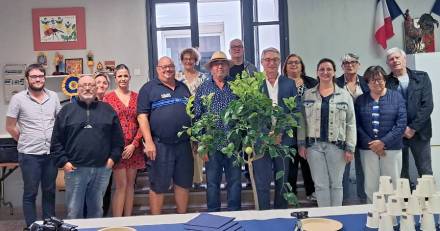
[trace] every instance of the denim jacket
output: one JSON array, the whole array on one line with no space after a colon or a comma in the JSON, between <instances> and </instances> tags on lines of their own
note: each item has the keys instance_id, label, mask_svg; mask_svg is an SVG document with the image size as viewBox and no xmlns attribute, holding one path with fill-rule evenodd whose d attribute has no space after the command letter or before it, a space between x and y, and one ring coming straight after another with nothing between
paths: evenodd
<instances>
[{"instance_id":1,"label":"denim jacket","mask_svg":"<svg viewBox=\"0 0 440 231\"><path fill-rule=\"evenodd\" d=\"M335 144L342 149L354 153L355 149L357 136L356 133L356 122L353 101L349 93L345 90L335 85L335 91L329 102L329 115L328 138L328 142ZM313 88L307 90L303 96L302 109L302 118L300 117L298 132L298 146L310 146L312 141L319 140L320 136L321 116L321 107L322 99L318 90L319 84Z\"/></svg>"}]
</instances>

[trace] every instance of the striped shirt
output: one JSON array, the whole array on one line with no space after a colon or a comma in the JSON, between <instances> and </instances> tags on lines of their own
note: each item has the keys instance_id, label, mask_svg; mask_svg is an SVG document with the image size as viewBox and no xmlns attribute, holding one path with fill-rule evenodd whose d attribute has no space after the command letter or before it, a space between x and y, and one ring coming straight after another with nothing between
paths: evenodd
<instances>
[{"instance_id":1,"label":"striped shirt","mask_svg":"<svg viewBox=\"0 0 440 231\"><path fill-rule=\"evenodd\" d=\"M377 139L378 137L379 130L380 124L379 119L380 121L380 110L379 103L378 101L374 101L374 102L372 105L372 125L374 138Z\"/></svg>"}]
</instances>

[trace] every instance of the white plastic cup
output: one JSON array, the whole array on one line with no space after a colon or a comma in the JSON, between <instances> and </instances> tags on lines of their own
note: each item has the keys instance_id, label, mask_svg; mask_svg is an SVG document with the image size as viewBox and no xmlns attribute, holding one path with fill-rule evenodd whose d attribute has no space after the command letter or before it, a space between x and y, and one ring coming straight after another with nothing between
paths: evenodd
<instances>
[{"instance_id":1,"label":"white plastic cup","mask_svg":"<svg viewBox=\"0 0 440 231\"><path fill-rule=\"evenodd\" d=\"M383 213L379 215L379 226L378 230L381 231L388 231L393 230L393 218L390 214L386 213Z\"/></svg>"},{"instance_id":2,"label":"white plastic cup","mask_svg":"<svg viewBox=\"0 0 440 231\"><path fill-rule=\"evenodd\" d=\"M432 194L433 190L432 182L430 179L426 178L419 178L417 179L418 183L416 189L416 196L421 197L430 197Z\"/></svg>"},{"instance_id":3,"label":"white plastic cup","mask_svg":"<svg viewBox=\"0 0 440 231\"><path fill-rule=\"evenodd\" d=\"M396 189L395 194L400 197L403 198L407 198L411 196L411 192L410 189L409 180L405 178L399 178L397 181L396 185Z\"/></svg>"},{"instance_id":4,"label":"white plastic cup","mask_svg":"<svg viewBox=\"0 0 440 231\"><path fill-rule=\"evenodd\" d=\"M420 215L422 214L422 210L420 206L419 198L415 196L410 196L408 200L408 205L406 209L406 213L412 215Z\"/></svg>"},{"instance_id":5,"label":"white plastic cup","mask_svg":"<svg viewBox=\"0 0 440 231\"><path fill-rule=\"evenodd\" d=\"M366 227L374 229L379 228L379 212L374 211L372 212L368 212L367 216L367 220Z\"/></svg>"},{"instance_id":6,"label":"white plastic cup","mask_svg":"<svg viewBox=\"0 0 440 231\"><path fill-rule=\"evenodd\" d=\"M375 192L374 194L373 192L373 211L380 212L385 212L386 210L385 195L380 194L379 192Z\"/></svg>"},{"instance_id":7,"label":"white plastic cup","mask_svg":"<svg viewBox=\"0 0 440 231\"><path fill-rule=\"evenodd\" d=\"M429 198L427 206L428 211L429 211L436 214L440 214L440 193L435 193Z\"/></svg>"},{"instance_id":8,"label":"white plastic cup","mask_svg":"<svg viewBox=\"0 0 440 231\"><path fill-rule=\"evenodd\" d=\"M415 224L414 217L413 215L405 214L401 216L400 223L400 231L415 231Z\"/></svg>"},{"instance_id":9,"label":"white plastic cup","mask_svg":"<svg viewBox=\"0 0 440 231\"><path fill-rule=\"evenodd\" d=\"M392 180L390 176L380 176L379 183L379 193L386 195L393 194L394 190L393 189L393 185Z\"/></svg>"},{"instance_id":10,"label":"white plastic cup","mask_svg":"<svg viewBox=\"0 0 440 231\"><path fill-rule=\"evenodd\" d=\"M401 216L402 214L402 209L404 208L403 203L403 199L398 197L395 195L390 195L388 198L387 207L387 211L390 215L395 216Z\"/></svg>"},{"instance_id":11,"label":"white plastic cup","mask_svg":"<svg viewBox=\"0 0 440 231\"><path fill-rule=\"evenodd\" d=\"M419 202L421 210L423 211L423 210L427 209L427 203L428 197L418 197Z\"/></svg>"},{"instance_id":12,"label":"white plastic cup","mask_svg":"<svg viewBox=\"0 0 440 231\"><path fill-rule=\"evenodd\" d=\"M426 179L429 183L430 187L430 193L431 195L435 193L436 193L436 183L435 179L433 175L422 175L422 179Z\"/></svg>"},{"instance_id":13,"label":"white plastic cup","mask_svg":"<svg viewBox=\"0 0 440 231\"><path fill-rule=\"evenodd\" d=\"M425 212L422 214L421 223L421 230L426 231L435 231L436 229L435 225L434 216L432 213Z\"/></svg>"}]
</instances>

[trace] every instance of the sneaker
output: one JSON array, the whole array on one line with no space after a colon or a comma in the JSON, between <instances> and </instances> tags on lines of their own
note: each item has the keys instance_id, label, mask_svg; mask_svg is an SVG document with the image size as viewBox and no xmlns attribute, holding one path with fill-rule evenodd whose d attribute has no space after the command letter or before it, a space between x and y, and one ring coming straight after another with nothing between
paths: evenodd
<instances>
[{"instance_id":1,"label":"sneaker","mask_svg":"<svg viewBox=\"0 0 440 231\"><path fill-rule=\"evenodd\" d=\"M307 196L306 197L307 200L312 201L317 201L315 192L314 191L311 195Z\"/></svg>"}]
</instances>

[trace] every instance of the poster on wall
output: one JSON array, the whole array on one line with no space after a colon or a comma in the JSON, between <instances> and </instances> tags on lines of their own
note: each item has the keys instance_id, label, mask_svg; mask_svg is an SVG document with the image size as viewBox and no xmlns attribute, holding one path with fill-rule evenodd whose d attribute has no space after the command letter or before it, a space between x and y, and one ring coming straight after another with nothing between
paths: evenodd
<instances>
[{"instance_id":1,"label":"poster on wall","mask_svg":"<svg viewBox=\"0 0 440 231\"><path fill-rule=\"evenodd\" d=\"M65 72L69 74L82 74L83 72L83 59L81 58L74 58L70 59L65 59Z\"/></svg>"},{"instance_id":2,"label":"poster on wall","mask_svg":"<svg viewBox=\"0 0 440 231\"><path fill-rule=\"evenodd\" d=\"M69 8L40 8L32 9L33 38L34 44L34 50L38 51L47 50L57 50L86 49L85 20L85 11L84 7L71 7Z\"/></svg>"}]
</instances>

